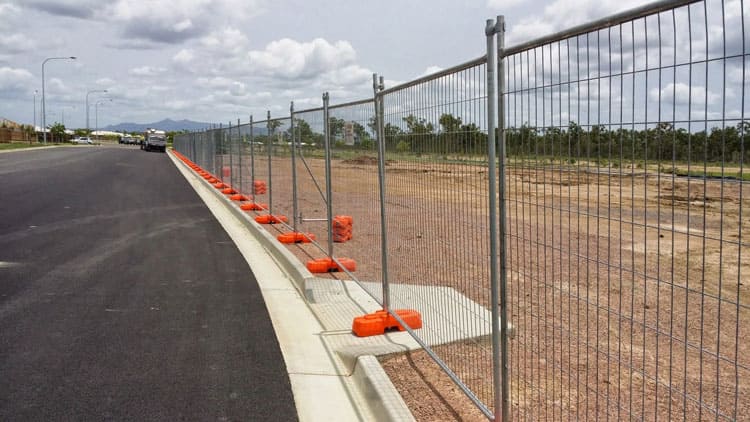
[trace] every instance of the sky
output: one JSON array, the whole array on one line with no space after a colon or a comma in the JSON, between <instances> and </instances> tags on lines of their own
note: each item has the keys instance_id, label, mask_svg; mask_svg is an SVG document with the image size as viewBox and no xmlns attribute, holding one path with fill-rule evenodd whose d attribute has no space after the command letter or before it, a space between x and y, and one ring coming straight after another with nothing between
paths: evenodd
<instances>
[{"instance_id":1,"label":"sky","mask_svg":"<svg viewBox=\"0 0 750 422\"><path fill-rule=\"evenodd\" d=\"M372 73L384 75L387 87L479 57L485 53L484 21L501 14L506 17L508 46L647 3L642 0L556 0L534 1L512 0L385 0L374 2L347 0L0 0L0 117L27 124L41 123L42 63L46 58L76 56L76 60L49 60L44 67L47 123L62 122L69 128L86 127L86 96L90 90L89 99L89 127L129 122L150 123L167 118L207 122L248 121L250 114L264 119L267 109L274 116L287 116L291 100L297 109L321 106L321 93L330 92L331 104L372 97Z\"/></svg>"}]
</instances>

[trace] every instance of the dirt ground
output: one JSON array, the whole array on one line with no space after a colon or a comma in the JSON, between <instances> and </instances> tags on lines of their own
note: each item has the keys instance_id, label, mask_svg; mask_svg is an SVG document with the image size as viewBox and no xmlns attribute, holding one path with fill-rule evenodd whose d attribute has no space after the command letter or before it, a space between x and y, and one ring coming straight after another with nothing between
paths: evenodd
<instances>
[{"instance_id":1,"label":"dirt ground","mask_svg":"<svg viewBox=\"0 0 750 422\"><path fill-rule=\"evenodd\" d=\"M750 183L680 177L631 167L603 168L581 162L565 167L514 162L507 175L507 313L516 334L510 341L508 357L510 401L513 419L583 418L744 419L750 412L750 260ZM485 308L490 308L487 170L470 162L417 159L388 161L385 173L389 282L451 287ZM335 160L332 165L333 214L354 217L354 239L333 245L334 256L355 259L357 280L382 281L382 260L377 162L372 154ZM484 416L423 351L380 358L382 364L418 420L479 420ZM326 216L324 164L321 159L296 160L299 230L315 234L319 244L297 244L289 248L302 262L327 255L325 222L312 221ZM491 346L486 336L434 347L436 352L491 411L493 400ZM269 181L270 193L256 197L257 202L271 203L273 213L293 217L292 169L290 157L272 157L270 175L267 157L255 157L255 179ZM232 184L250 193L249 159L233 163ZM414 307L413 297L391 297L394 307ZM459 324L489 324L471 320L473 314L461 314ZM426 327L420 331L428 343L434 338L434 328ZM288 226L266 226L273 234L290 231ZM323 276L349 279L342 272ZM229 165L227 157L216 168Z\"/></svg>"}]
</instances>

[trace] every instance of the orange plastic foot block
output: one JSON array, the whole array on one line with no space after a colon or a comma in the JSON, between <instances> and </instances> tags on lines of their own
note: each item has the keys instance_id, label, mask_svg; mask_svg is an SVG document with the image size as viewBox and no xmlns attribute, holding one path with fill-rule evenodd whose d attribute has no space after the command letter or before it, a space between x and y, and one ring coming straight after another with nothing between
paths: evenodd
<instances>
[{"instance_id":1,"label":"orange plastic foot block","mask_svg":"<svg viewBox=\"0 0 750 422\"><path fill-rule=\"evenodd\" d=\"M222 190L222 193L228 195L233 195L237 194L237 191L232 188L228 186L226 188Z\"/></svg>"},{"instance_id":2,"label":"orange plastic foot block","mask_svg":"<svg viewBox=\"0 0 750 422\"><path fill-rule=\"evenodd\" d=\"M223 183L219 181L213 184L213 186L217 189L224 189L228 186Z\"/></svg>"},{"instance_id":3,"label":"orange plastic foot block","mask_svg":"<svg viewBox=\"0 0 750 422\"><path fill-rule=\"evenodd\" d=\"M361 337L380 335L392 330L405 331L404 327L400 325L394 317L384 310L380 310L370 314L354 318L352 326L352 330L356 336ZM404 321L404 323L412 329L418 329L422 327L422 321L421 316L418 311L407 309L393 311Z\"/></svg>"},{"instance_id":4,"label":"orange plastic foot block","mask_svg":"<svg viewBox=\"0 0 750 422\"><path fill-rule=\"evenodd\" d=\"M302 243L309 243L313 240L315 240L315 235L310 233L292 232L278 235L277 238L280 242L285 244Z\"/></svg>"},{"instance_id":5,"label":"orange plastic foot block","mask_svg":"<svg viewBox=\"0 0 750 422\"><path fill-rule=\"evenodd\" d=\"M231 196L230 199L234 201L247 201L251 199L246 196L238 193Z\"/></svg>"},{"instance_id":6,"label":"orange plastic foot block","mask_svg":"<svg viewBox=\"0 0 750 422\"><path fill-rule=\"evenodd\" d=\"M342 216L334 216L333 221L332 228L333 242L345 242L352 239L353 223L353 218L350 216L340 215Z\"/></svg>"},{"instance_id":7,"label":"orange plastic foot block","mask_svg":"<svg viewBox=\"0 0 750 422\"><path fill-rule=\"evenodd\" d=\"M240 206L241 209L245 211L261 211L269 209L267 204L257 203L245 203Z\"/></svg>"},{"instance_id":8,"label":"orange plastic foot block","mask_svg":"<svg viewBox=\"0 0 750 422\"><path fill-rule=\"evenodd\" d=\"M265 194L267 190L267 186L265 181L256 180L253 184L253 192L256 196L257 195Z\"/></svg>"},{"instance_id":9,"label":"orange plastic foot block","mask_svg":"<svg viewBox=\"0 0 750 422\"><path fill-rule=\"evenodd\" d=\"M282 215L276 215L266 214L255 217L255 221L260 224L271 224L284 223L288 222L287 217Z\"/></svg>"},{"instance_id":10,"label":"orange plastic foot block","mask_svg":"<svg viewBox=\"0 0 750 422\"><path fill-rule=\"evenodd\" d=\"M341 264L341 268L332 258L322 258L306 262L306 268L312 273L325 273L342 271L345 269L351 272L356 271L356 263L354 260L346 258L336 258Z\"/></svg>"}]
</instances>

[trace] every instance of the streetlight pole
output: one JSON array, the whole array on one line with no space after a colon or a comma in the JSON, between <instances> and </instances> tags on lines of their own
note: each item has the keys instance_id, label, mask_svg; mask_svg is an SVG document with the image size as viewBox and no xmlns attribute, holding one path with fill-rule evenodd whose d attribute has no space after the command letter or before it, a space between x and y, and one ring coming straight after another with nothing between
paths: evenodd
<instances>
[{"instance_id":1,"label":"streetlight pole","mask_svg":"<svg viewBox=\"0 0 750 422\"><path fill-rule=\"evenodd\" d=\"M36 96L38 92L39 91L35 89L34 91L33 102L33 106L34 128L34 132L36 136L36 127L37 123L36 118ZM37 137L37 141L38 143L38 139Z\"/></svg>"},{"instance_id":2,"label":"streetlight pole","mask_svg":"<svg viewBox=\"0 0 750 422\"><path fill-rule=\"evenodd\" d=\"M50 57L45 59L42 64L42 118L43 140L44 144L46 144L46 116L45 93L45 79L44 68L47 61L54 60L75 60L76 58L74 55L69 57Z\"/></svg>"},{"instance_id":3,"label":"streetlight pole","mask_svg":"<svg viewBox=\"0 0 750 422\"><path fill-rule=\"evenodd\" d=\"M86 97L86 132L88 136L89 134L89 102L88 97L89 99L89 94L94 93L105 93L109 92L106 89L102 90L91 90L87 92Z\"/></svg>"},{"instance_id":4,"label":"streetlight pole","mask_svg":"<svg viewBox=\"0 0 750 422\"><path fill-rule=\"evenodd\" d=\"M98 132L98 106L100 103L104 103L108 100L100 100L95 103L95 118L96 132ZM111 97L108 101L112 101Z\"/></svg>"}]
</instances>

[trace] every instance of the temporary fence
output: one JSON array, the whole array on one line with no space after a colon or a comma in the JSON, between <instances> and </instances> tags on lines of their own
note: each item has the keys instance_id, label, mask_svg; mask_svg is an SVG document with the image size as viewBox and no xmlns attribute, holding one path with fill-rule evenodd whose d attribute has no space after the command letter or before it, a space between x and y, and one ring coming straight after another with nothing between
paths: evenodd
<instances>
[{"instance_id":1,"label":"temporary fence","mask_svg":"<svg viewBox=\"0 0 750 422\"><path fill-rule=\"evenodd\" d=\"M246 195L257 215L277 215L276 232L292 242L313 241L298 258L316 262L361 285L410 334L488 419L630 419L737 420L746 416L750 400L750 332L747 225L750 179L743 167L750 154L745 136L750 126L745 120L746 13L743 1L662 1L506 49L503 17L486 23L487 55L451 68L387 89L380 78L373 76L373 98L332 106L324 93L320 108L290 111L290 115L176 136L175 149ZM421 313L422 327L412 326L405 309Z\"/></svg>"}]
</instances>

